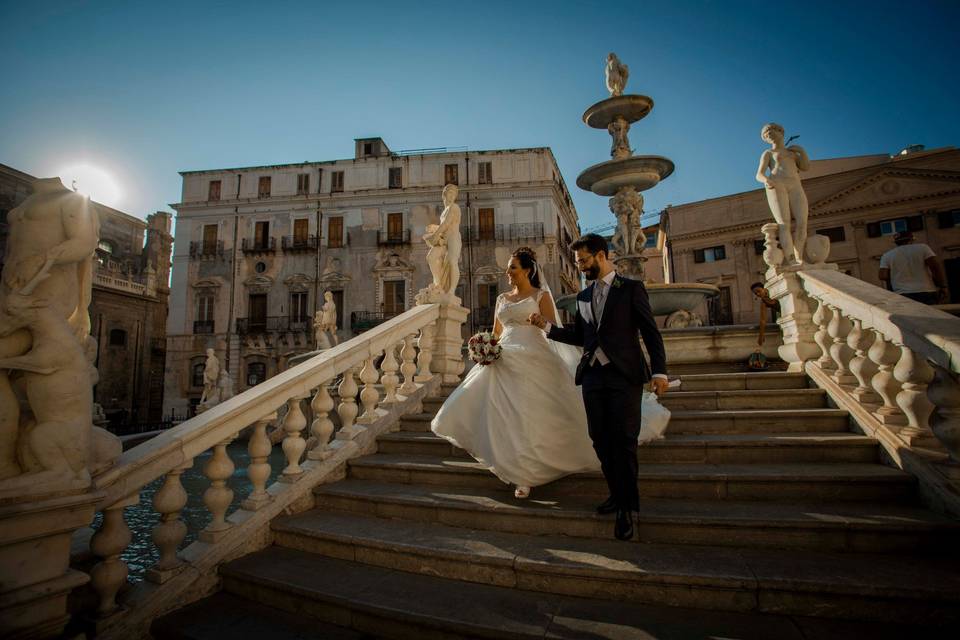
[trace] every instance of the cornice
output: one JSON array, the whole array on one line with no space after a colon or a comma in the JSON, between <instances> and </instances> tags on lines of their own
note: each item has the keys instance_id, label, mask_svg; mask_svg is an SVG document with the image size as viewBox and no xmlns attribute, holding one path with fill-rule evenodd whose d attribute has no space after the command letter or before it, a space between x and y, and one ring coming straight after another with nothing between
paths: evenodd
<instances>
[{"instance_id":1,"label":"cornice","mask_svg":"<svg viewBox=\"0 0 960 640\"><path fill-rule=\"evenodd\" d=\"M816 202L810 206L810 214L823 213L840 213L899 204L960 193L960 172L928 169L905 168L887 168L852 185ZM886 179L897 178L916 178L955 183L956 187L943 191L919 194L875 202L863 203L857 205L823 211L829 205L870 186ZM892 196L897 194L898 189L887 194Z\"/></svg>"}]
</instances>

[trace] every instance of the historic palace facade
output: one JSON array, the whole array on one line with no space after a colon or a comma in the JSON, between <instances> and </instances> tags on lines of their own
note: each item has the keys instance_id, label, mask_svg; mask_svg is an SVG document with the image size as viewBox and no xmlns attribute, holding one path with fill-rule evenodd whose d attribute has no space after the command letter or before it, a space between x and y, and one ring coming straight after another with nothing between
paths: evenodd
<instances>
[{"instance_id":1,"label":"historic palace facade","mask_svg":"<svg viewBox=\"0 0 960 640\"><path fill-rule=\"evenodd\" d=\"M337 305L340 340L347 339L413 306L415 293L432 280L424 258L428 247L420 240L428 224L438 223L443 185L458 184L462 235L461 278L457 293L471 312L465 331L491 326L495 299L506 284L502 274L510 252L525 244L535 248L551 287L557 296L579 290L579 280L569 243L579 235L577 213L550 148L479 151L422 150L393 153L381 138L356 139L354 158L321 162L183 172L182 202L173 205L177 213L171 306L167 343L166 410L188 410L200 400L205 349L211 347L232 377L237 393L283 370L290 357L315 348L311 319L329 290Z\"/></svg>"}]
</instances>

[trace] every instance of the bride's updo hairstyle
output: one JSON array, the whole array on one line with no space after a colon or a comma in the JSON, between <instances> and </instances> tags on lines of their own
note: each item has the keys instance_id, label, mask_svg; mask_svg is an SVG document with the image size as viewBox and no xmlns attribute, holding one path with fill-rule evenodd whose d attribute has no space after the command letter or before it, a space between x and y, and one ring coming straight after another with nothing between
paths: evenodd
<instances>
[{"instance_id":1,"label":"bride's updo hairstyle","mask_svg":"<svg viewBox=\"0 0 960 640\"><path fill-rule=\"evenodd\" d=\"M532 248L524 246L517 249L513 252L512 257L516 258L522 268L529 271L529 278L532 286L538 289L541 288L540 281L539 267L536 261L536 253Z\"/></svg>"}]
</instances>

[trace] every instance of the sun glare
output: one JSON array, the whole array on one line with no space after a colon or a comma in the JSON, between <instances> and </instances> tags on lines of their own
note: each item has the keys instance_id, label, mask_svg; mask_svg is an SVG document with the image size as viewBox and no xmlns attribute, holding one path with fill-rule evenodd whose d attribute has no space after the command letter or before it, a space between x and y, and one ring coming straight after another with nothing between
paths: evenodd
<instances>
[{"instance_id":1,"label":"sun glare","mask_svg":"<svg viewBox=\"0 0 960 640\"><path fill-rule=\"evenodd\" d=\"M71 166L61 170L58 174L65 186L89 196L92 200L115 208L121 199L122 193L119 186L113 177L106 171L93 165L84 163Z\"/></svg>"}]
</instances>

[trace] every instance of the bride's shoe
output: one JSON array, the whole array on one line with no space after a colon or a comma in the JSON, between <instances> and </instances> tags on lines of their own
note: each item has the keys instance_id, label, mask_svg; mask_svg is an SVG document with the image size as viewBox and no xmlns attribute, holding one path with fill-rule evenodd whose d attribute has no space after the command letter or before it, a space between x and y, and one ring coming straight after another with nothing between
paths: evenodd
<instances>
[{"instance_id":1,"label":"bride's shoe","mask_svg":"<svg viewBox=\"0 0 960 640\"><path fill-rule=\"evenodd\" d=\"M529 497L531 488L526 486L520 486L518 485L515 490L515 498L520 499L525 499Z\"/></svg>"}]
</instances>

